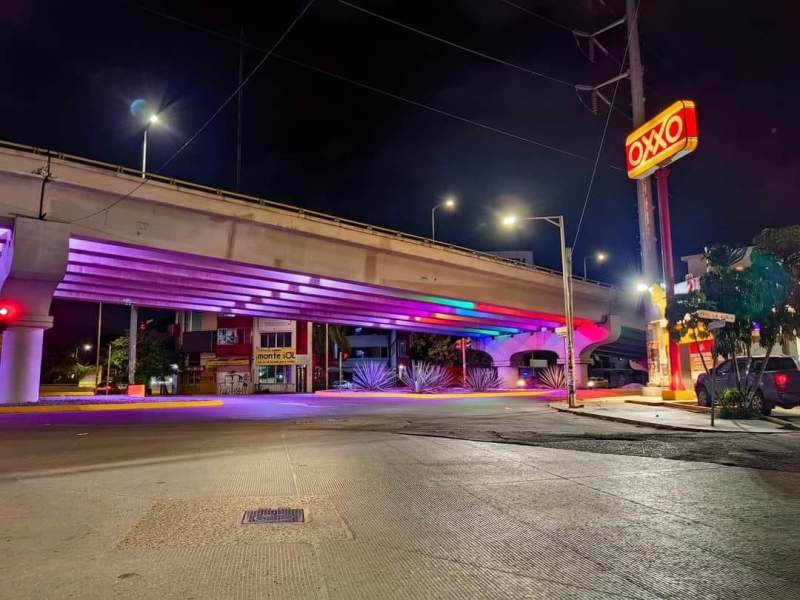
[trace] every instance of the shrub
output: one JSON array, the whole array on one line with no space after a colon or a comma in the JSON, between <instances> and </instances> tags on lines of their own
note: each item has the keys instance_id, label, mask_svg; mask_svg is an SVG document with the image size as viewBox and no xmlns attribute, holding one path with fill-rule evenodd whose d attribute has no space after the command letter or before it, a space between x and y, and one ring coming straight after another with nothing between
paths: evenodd
<instances>
[{"instance_id":1,"label":"shrub","mask_svg":"<svg viewBox=\"0 0 800 600\"><path fill-rule=\"evenodd\" d=\"M727 388L719 398L719 417L727 419L745 419L752 418L753 414L752 409L745 396L737 388Z\"/></svg>"},{"instance_id":2,"label":"shrub","mask_svg":"<svg viewBox=\"0 0 800 600\"><path fill-rule=\"evenodd\" d=\"M412 362L412 367L403 370L400 377L402 382L410 388L414 393L432 393L449 387L453 384L453 380L452 376L448 370L441 366L423 362Z\"/></svg>"},{"instance_id":3,"label":"shrub","mask_svg":"<svg viewBox=\"0 0 800 600\"><path fill-rule=\"evenodd\" d=\"M395 382L396 377L392 370L383 363L375 361L365 361L357 363L353 371L353 382L356 388L371 391L376 391L385 389L392 386Z\"/></svg>"},{"instance_id":4,"label":"shrub","mask_svg":"<svg viewBox=\"0 0 800 600\"><path fill-rule=\"evenodd\" d=\"M538 377L543 386L550 389L564 389L566 386L566 381L564 369L561 365L550 365L539 372Z\"/></svg>"},{"instance_id":5,"label":"shrub","mask_svg":"<svg viewBox=\"0 0 800 600\"><path fill-rule=\"evenodd\" d=\"M501 386L501 381L495 368L471 368L467 370L466 383L468 388L475 392L482 392L491 389L495 389Z\"/></svg>"}]
</instances>

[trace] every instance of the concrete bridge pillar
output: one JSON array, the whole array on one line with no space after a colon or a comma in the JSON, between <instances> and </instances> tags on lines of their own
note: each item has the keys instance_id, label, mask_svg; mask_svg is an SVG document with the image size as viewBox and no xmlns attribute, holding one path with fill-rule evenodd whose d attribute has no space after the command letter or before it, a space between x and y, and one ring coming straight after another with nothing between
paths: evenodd
<instances>
[{"instance_id":1,"label":"concrete bridge pillar","mask_svg":"<svg viewBox=\"0 0 800 600\"><path fill-rule=\"evenodd\" d=\"M52 327L53 320L49 313L54 291L66 271L69 248L69 235L70 229L68 224L16 217L14 223L10 241L0 257L0 298L14 308L12 313L8 316L0 353L0 403L38 402L39 397L43 335L45 330Z\"/></svg>"},{"instance_id":2,"label":"concrete bridge pillar","mask_svg":"<svg viewBox=\"0 0 800 600\"><path fill-rule=\"evenodd\" d=\"M542 331L523 335L503 336L478 342L477 348L490 354L505 387L515 387L518 376L518 366L512 366L514 356L524 352L540 351L550 351L558 356L558 364L565 365L565 354L564 339L552 331ZM615 342L621 334L621 323L619 317L609 314L603 323L584 323L575 329L574 347L575 357L575 374L577 387L586 387L591 354L598 346Z\"/></svg>"}]
</instances>

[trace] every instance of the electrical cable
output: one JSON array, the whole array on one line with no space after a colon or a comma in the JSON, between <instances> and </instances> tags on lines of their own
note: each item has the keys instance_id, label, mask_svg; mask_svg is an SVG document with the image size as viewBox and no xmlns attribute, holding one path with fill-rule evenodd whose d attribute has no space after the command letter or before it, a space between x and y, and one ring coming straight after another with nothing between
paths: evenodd
<instances>
[{"instance_id":1,"label":"electrical cable","mask_svg":"<svg viewBox=\"0 0 800 600\"><path fill-rule=\"evenodd\" d=\"M347 1L348 0L335 0L340 4L347 6L358 11L420 35L480 57L516 70L557 83L562 85L574 87L573 83L530 69L470 48L416 28L377 13Z\"/></svg>"},{"instance_id":2,"label":"electrical cable","mask_svg":"<svg viewBox=\"0 0 800 600\"><path fill-rule=\"evenodd\" d=\"M595 159L593 168L575 235L573 239L572 247L575 248L581 229L584 218L588 205L590 199L600 157L603 149L606 136L612 113L613 113L612 107L614 106L621 79L618 79L615 83L610 105L606 118L600 142ZM620 67L619 76L623 73L630 45L630 40L628 38ZM641 0L638 0L634 14L634 19L638 18L638 13Z\"/></svg>"},{"instance_id":3,"label":"electrical cable","mask_svg":"<svg viewBox=\"0 0 800 600\"><path fill-rule=\"evenodd\" d=\"M529 138L522 136L425 104L376 87L283 55L275 51L271 56L278 59L352 85L438 114L456 120L502 135L575 158L591 161L591 158ZM137 4L134 5L157 16L167 19L238 45L241 41L237 37L216 31L157 10ZM248 42L243 42L244 46L258 52L267 52L264 48ZM620 171L625 170L616 165L609 164L608 167Z\"/></svg>"},{"instance_id":4,"label":"electrical cable","mask_svg":"<svg viewBox=\"0 0 800 600\"><path fill-rule=\"evenodd\" d=\"M244 79L238 84L236 88L211 115L195 133L170 156L154 173L159 173L189 146L211 123L237 95L263 65L294 28L315 2L315 0L309 0L302 9L295 17L268 51L267 50L262 58ZM87 219L107 211L129 197L147 183L147 179L143 178L142 182L129 192L119 198L106 207L82 217L69 221L71 223Z\"/></svg>"},{"instance_id":5,"label":"electrical cable","mask_svg":"<svg viewBox=\"0 0 800 600\"><path fill-rule=\"evenodd\" d=\"M517 4L508 0L499 0L502 2L527 14L535 17L547 23L570 32L574 29L570 27L558 22L532 10Z\"/></svg>"}]
</instances>

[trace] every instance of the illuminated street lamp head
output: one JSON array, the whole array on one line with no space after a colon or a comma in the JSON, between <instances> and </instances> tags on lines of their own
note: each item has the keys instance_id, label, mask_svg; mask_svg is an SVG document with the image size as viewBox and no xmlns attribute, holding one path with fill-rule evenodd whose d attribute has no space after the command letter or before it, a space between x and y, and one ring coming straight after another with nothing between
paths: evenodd
<instances>
[{"instance_id":1,"label":"illuminated street lamp head","mask_svg":"<svg viewBox=\"0 0 800 600\"><path fill-rule=\"evenodd\" d=\"M636 287L636 291L640 293L643 293L649 291L649 286L643 282L639 281L641 282L637 282Z\"/></svg>"},{"instance_id":2,"label":"illuminated street lamp head","mask_svg":"<svg viewBox=\"0 0 800 600\"><path fill-rule=\"evenodd\" d=\"M443 205L447 208L453 209L456 205L456 201L454 197L450 196L446 198L445 199Z\"/></svg>"},{"instance_id":3,"label":"illuminated street lamp head","mask_svg":"<svg viewBox=\"0 0 800 600\"><path fill-rule=\"evenodd\" d=\"M605 252L600 251L596 253L596 259L598 263L601 263L607 260L608 256Z\"/></svg>"},{"instance_id":4,"label":"illuminated street lamp head","mask_svg":"<svg viewBox=\"0 0 800 600\"><path fill-rule=\"evenodd\" d=\"M149 124L157 124L161 121L158 115L154 113L155 114L151 114L148 120Z\"/></svg>"},{"instance_id":5,"label":"illuminated street lamp head","mask_svg":"<svg viewBox=\"0 0 800 600\"><path fill-rule=\"evenodd\" d=\"M503 217L501 221L502 225L507 226L513 226L517 224L518 220L517 216L512 214L511 215L507 215Z\"/></svg>"},{"instance_id":6,"label":"illuminated street lamp head","mask_svg":"<svg viewBox=\"0 0 800 600\"><path fill-rule=\"evenodd\" d=\"M93 346L92 345L87 343L83 345L83 350L88 352L89 351L91 350Z\"/></svg>"}]
</instances>

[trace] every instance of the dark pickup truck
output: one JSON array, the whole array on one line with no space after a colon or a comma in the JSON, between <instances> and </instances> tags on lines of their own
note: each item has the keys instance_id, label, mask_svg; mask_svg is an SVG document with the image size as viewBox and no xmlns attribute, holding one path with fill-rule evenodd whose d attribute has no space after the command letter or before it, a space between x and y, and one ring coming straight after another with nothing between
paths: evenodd
<instances>
[{"instance_id":1,"label":"dark pickup truck","mask_svg":"<svg viewBox=\"0 0 800 600\"><path fill-rule=\"evenodd\" d=\"M765 415L769 415L774 407L791 408L800 405L800 371L794 358L784 356L775 356L768 359L761 384L754 397L755 408ZM717 398L727 388L736 387L736 375L733 360L727 360L717 367L714 377L714 385ZM737 358L741 380L749 385L754 382L765 358L761 357ZM695 388L699 405L709 406L711 395L711 375L701 374L698 378Z\"/></svg>"}]
</instances>

